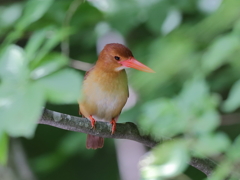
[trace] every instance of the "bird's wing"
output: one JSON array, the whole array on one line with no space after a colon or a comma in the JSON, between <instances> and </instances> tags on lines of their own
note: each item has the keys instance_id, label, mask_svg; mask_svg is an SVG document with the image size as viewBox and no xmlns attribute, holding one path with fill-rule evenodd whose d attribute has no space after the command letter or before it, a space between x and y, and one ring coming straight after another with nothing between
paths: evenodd
<instances>
[{"instance_id":1,"label":"bird's wing","mask_svg":"<svg viewBox=\"0 0 240 180\"><path fill-rule=\"evenodd\" d=\"M85 81L90 72L91 71L95 68L93 67L88 71L86 71L84 78ZM82 113L81 112L79 108L79 115L82 115L82 117L84 117Z\"/></svg>"},{"instance_id":2,"label":"bird's wing","mask_svg":"<svg viewBox=\"0 0 240 180\"><path fill-rule=\"evenodd\" d=\"M86 79L89 74L94 68L96 66L92 67L89 71L86 71L84 78L85 81Z\"/></svg>"}]
</instances>

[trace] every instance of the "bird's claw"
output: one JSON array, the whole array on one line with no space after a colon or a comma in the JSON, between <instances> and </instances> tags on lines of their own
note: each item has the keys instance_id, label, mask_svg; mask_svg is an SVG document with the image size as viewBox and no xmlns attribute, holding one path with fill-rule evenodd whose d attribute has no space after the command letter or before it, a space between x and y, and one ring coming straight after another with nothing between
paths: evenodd
<instances>
[{"instance_id":1,"label":"bird's claw","mask_svg":"<svg viewBox=\"0 0 240 180\"><path fill-rule=\"evenodd\" d=\"M112 124L111 135L113 135L116 129L116 123L115 119L112 119L110 123Z\"/></svg>"},{"instance_id":2,"label":"bird's claw","mask_svg":"<svg viewBox=\"0 0 240 180\"><path fill-rule=\"evenodd\" d=\"M89 118L91 122L91 127L92 125L91 129L95 129L95 124L96 120L91 116L93 115L90 115L90 118Z\"/></svg>"}]
</instances>

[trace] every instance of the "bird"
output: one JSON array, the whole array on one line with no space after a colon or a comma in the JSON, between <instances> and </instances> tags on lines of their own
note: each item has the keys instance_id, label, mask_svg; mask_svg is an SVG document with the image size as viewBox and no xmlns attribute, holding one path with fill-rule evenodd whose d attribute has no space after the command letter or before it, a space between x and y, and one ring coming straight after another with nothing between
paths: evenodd
<instances>
[{"instance_id":1,"label":"bird","mask_svg":"<svg viewBox=\"0 0 240 180\"><path fill-rule=\"evenodd\" d=\"M147 72L154 73L154 71L145 65L136 60L133 55L130 49L123 45L118 43L111 43L106 45L100 53L97 61L94 67L89 70L85 75L83 82L82 89L82 98L78 100L79 106L79 114L91 121L91 125L94 130L95 126L95 121L102 121L107 122L112 124L111 134L114 134L116 127L116 123L121 112L123 108L126 103L129 96L127 75L125 69L128 68L133 68L138 70ZM87 134L86 147L88 149L95 149L102 148L104 144L104 138Z\"/></svg>"}]
</instances>

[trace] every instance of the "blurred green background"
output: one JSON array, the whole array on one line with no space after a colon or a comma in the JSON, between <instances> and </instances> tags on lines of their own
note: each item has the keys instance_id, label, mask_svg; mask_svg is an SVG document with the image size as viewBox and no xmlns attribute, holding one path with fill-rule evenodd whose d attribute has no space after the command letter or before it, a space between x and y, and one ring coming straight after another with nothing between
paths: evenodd
<instances>
[{"instance_id":1,"label":"blurred green background","mask_svg":"<svg viewBox=\"0 0 240 180\"><path fill-rule=\"evenodd\" d=\"M219 164L214 173L209 179L216 180L224 179L231 173L230 179L240 179L240 157L239 153L240 145L240 110L240 0L95 0L84 1L80 0L0 0L0 162L0 180L10 180L95 179L120 179L124 180L147 179L201 180L207 178L203 173L187 165L191 157L208 158ZM68 114L78 116L78 106L76 101L79 95L83 76L96 60L99 52L106 42L123 42L131 49L136 59L142 62L156 71L155 75L133 70L128 71L129 83L132 91L128 106L120 117L119 122L133 122L137 124L143 134L150 134L157 140L165 142L152 150L137 144L107 139L103 149L97 150L86 150L85 145L86 134L71 132L44 125L36 125L44 105L48 109ZM126 170L133 173L127 175ZM131 156L126 160L127 154Z\"/></svg>"}]
</instances>

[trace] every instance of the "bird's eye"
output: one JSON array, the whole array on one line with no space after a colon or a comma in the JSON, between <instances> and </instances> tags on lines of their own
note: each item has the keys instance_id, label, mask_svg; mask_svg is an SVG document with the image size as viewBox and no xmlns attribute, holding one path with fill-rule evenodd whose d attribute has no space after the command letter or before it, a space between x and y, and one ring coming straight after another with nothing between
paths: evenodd
<instances>
[{"instance_id":1,"label":"bird's eye","mask_svg":"<svg viewBox=\"0 0 240 180\"><path fill-rule=\"evenodd\" d=\"M120 60L120 57L118 56L113 57L118 61Z\"/></svg>"}]
</instances>

